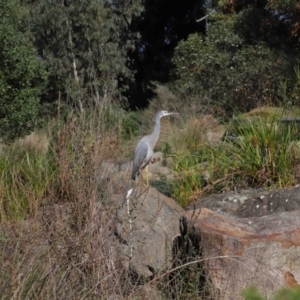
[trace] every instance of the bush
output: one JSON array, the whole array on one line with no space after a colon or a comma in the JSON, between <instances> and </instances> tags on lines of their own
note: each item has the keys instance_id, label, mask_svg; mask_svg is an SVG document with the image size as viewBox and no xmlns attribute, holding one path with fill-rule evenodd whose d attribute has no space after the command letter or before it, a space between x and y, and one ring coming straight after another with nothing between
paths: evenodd
<instances>
[{"instance_id":1,"label":"bush","mask_svg":"<svg viewBox=\"0 0 300 300\"><path fill-rule=\"evenodd\" d=\"M25 33L23 32L21 8L19 1L0 0L0 42L1 46L0 51L0 63L1 67L0 72L0 138L7 142L10 142L29 133L34 129L38 122L39 98L42 90L42 86L46 78L46 74L43 62L40 61L37 53L29 41Z\"/></svg>"},{"instance_id":2,"label":"bush","mask_svg":"<svg viewBox=\"0 0 300 300\"><path fill-rule=\"evenodd\" d=\"M289 68L288 57L281 53L282 61L278 60L278 54L261 41L254 44L248 44L241 35L236 32L235 27L240 26L240 15L236 14L225 15L220 13L211 14L207 35L203 35L196 33L190 35L186 40L181 40L175 50L173 60L175 66L173 90L178 90L177 86L183 87L188 94L197 95L201 95L200 100L202 104L207 104L221 107L227 111L232 111L233 108L237 108L242 111L246 111L262 105L282 103L283 95L282 82L287 78Z\"/></svg>"}]
</instances>

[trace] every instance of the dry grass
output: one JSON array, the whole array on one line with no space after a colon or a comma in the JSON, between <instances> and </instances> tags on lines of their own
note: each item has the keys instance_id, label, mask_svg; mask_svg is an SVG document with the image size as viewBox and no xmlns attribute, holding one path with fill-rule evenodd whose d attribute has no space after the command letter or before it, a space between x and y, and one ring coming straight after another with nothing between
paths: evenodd
<instances>
[{"instance_id":1,"label":"dry grass","mask_svg":"<svg viewBox=\"0 0 300 300\"><path fill-rule=\"evenodd\" d=\"M3 222L0 228L0 255L1 266L0 279L1 299L107 299L111 295L119 295L122 299L126 299L134 289L129 276L125 274L125 270L113 246L114 230L113 216L115 207L111 204L107 205L114 194L108 194L107 190L116 192L127 187L122 184L127 180L120 181L114 180L102 180L101 175L107 171L103 169L102 163L108 159L115 159L123 155L119 144L118 131L113 125L109 135L106 130L99 114L88 118L72 116L66 124L58 126L47 155L43 154L55 169L55 174L38 200L29 193L26 201L29 207L35 206L34 213L24 212L27 220L16 221L15 216L6 211L7 226ZM19 142L23 147L35 145L37 135ZM29 192L33 187L28 185L24 187ZM20 187L13 186L16 190ZM45 140L41 144L46 145Z\"/></svg>"},{"instance_id":2,"label":"dry grass","mask_svg":"<svg viewBox=\"0 0 300 300\"><path fill-rule=\"evenodd\" d=\"M179 119L187 120L192 117L200 114L204 114L211 113L211 110L204 106L198 97L193 96L189 96L182 94L175 95L169 90L163 86L158 86L156 90L156 96L150 103L146 110L142 111L143 119L142 117L143 123L142 130L152 128L155 116L158 111L163 110L178 112L180 113L180 118L174 118Z\"/></svg>"},{"instance_id":3,"label":"dry grass","mask_svg":"<svg viewBox=\"0 0 300 300\"><path fill-rule=\"evenodd\" d=\"M213 145L217 143L221 140L224 133L224 126L220 125L216 118L211 115L193 115L187 119L182 118L181 121L184 125L181 125L182 129L173 130L172 143L176 145L177 152L186 150L191 151L196 149L200 146L204 144L211 144Z\"/></svg>"},{"instance_id":4,"label":"dry grass","mask_svg":"<svg viewBox=\"0 0 300 300\"><path fill-rule=\"evenodd\" d=\"M287 108L280 107L266 106L262 106L254 109L244 114L243 113L243 117L251 117L255 116L260 117L264 119L274 118L275 117L292 116L299 115L299 108L295 107Z\"/></svg>"},{"instance_id":5,"label":"dry grass","mask_svg":"<svg viewBox=\"0 0 300 300\"><path fill-rule=\"evenodd\" d=\"M156 91L155 89L156 97L152 99L145 113L154 113L160 110L177 111L183 116L187 116L191 114L203 114L212 113L212 109L216 110L216 107L210 107L208 103L205 103L204 99L200 96L191 95L187 95L185 91L181 92L179 89L176 95L172 92L165 86L157 86Z\"/></svg>"},{"instance_id":6,"label":"dry grass","mask_svg":"<svg viewBox=\"0 0 300 300\"><path fill-rule=\"evenodd\" d=\"M33 132L29 135L21 139L20 139L13 144L16 147L22 147L26 149L34 149L39 152L45 155L47 153L50 141L50 136L49 129L46 129L34 132Z\"/></svg>"},{"instance_id":7,"label":"dry grass","mask_svg":"<svg viewBox=\"0 0 300 300\"><path fill-rule=\"evenodd\" d=\"M40 212L41 216L33 221L24 222L8 228L2 228L1 237L6 239L2 253L1 261L2 261L1 283L2 299L104 299L108 296L114 294L124 295L130 293L130 289L126 290L125 286L129 286L128 276L124 276L123 268L112 250L111 243L112 232L108 229L111 224L108 212L98 207L87 204L88 208L81 207L82 211L78 211L78 204L70 203L66 204L45 206ZM77 220L81 213L82 220Z\"/></svg>"},{"instance_id":8,"label":"dry grass","mask_svg":"<svg viewBox=\"0 0 300 300\"><path fill-rule=\"evenodd\" d=\"M166 142L171 147L171 151L181 152L191 148L197 147L198 144L205 143L210 143L214 144L222 138L225 129L214 116L216 108L203 105L203 101L198 97L181 94L175 95L164 86L158 86L156 90L156 97L152 100L147 109L142 112L142 125L140 131L142 136L143 135L150 133L154 125L155 116L158 111L163 110L179 112L179 115L166 117L161 119L161 125L162 123L160 138L157 145L157 149L161 149Z\"/></svg>"},{"instance_id":9,"label":"dry grass","mask_svg":"<svg viewBox=\"0 0 300 300\"><path fill-rule=\"evenodd\" d=\"M1 299L95 299L112 300L123 299L137 300L141 299L154 300L174 298L174 293L169 294L171 286L176 292L175 299L181 299L180 295L186 293L179 285L188 286L184 279L188 272L178 273L170 279L170 271L160 275L142 286L127 270L116 245L114 214L116 210L115 194L126 192L130 175L126 170L119 176L111 176L110 170L125 152L119 137L118 124L110 125L109 129L102 123L101 114L87 118L83 117L71 116L66 124L57 126L47 154L43 154L54 168L54 177L48 182L42 195L37 199L29 194L27 200L30 206L35 206L34 212L26 212L23 220L19 221L7 213L7 222L2 222L0 229L0 260L2 267L0 273L0 281ZM198 294L196 285L193 293ZM157 290L159 285L164 293ZM33 187L27 186L28 191ZM190 286L188 291L192 293Z\"/></svg>"}]
</instances>

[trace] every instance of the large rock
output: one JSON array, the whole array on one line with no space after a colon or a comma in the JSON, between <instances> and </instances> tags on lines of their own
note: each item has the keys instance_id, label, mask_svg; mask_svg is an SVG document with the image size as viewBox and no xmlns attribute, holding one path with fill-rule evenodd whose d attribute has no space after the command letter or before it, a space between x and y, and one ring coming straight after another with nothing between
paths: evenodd
<instances>
[{"instance_id":1,"label":"large rock","mask_svg":"<svg viewBox=\"0 0 300 300\"><path fill-rule=\"evenodd\" d=\"M212 196L203 198L196 201L188 206L186 210L192 210L202 208L204 207L220 213L224 212L228 214L237 216L242 218L247 217L258 217L279 212L300 210L300 185L285 189L269 191L264 189L252 189L237 191L232 191L225 193L212 195Z\"/></svg>"},{"instance_id":2,"label":"large rock","mask_svg":"<svg viewBox=\"0 0 300 300\"><path fill-rule=\"evenodd\" d=\"M261 189L246 189L248 190L234 191L230 191L225 193L217 194L212 195L207 197L201 198L187 206L186 210L192 210L202 208L207 208L217 212L223 212L231 215L235 215L239 216L240 211L250 210L253 214L250 216L262 216L265 212L265 208L262 203L268 198L265 197L271 193L267 190ZM245 214L244 217L248 217Z\"/></svg>"},{"instance_id":3,"label":"large rock","mask_svg":"<svg viewBox=\"0 0 300 300\"><path fill-rule=\"evenodd\" d=\"M220 293L220 299L229 300L234 300L243 299L240 295L243 290L250 286L256 286L264 295L268 299L273 299L274 293L284 285L290 285L288 278L293 277L296 283L300 281L300 211L293 211L271 214L260 217L241 218L221 212L215 212L209 209L203 208L187 211L185 215L187 219L189 236L193 241L201 244L205 270L208 278L212 283L214 287L219 289ZM288 197L281 191L284 202Z\"/></svg>"},{"instance_id":4,"label":"large rock","mask_svg":"<svg viewBox=\"0 0 300 300\"><path fill-rule=\"evenodd\" d=\"M161 194L156 190L150 187L140 187L134 188L130 197L126 199L126 195L119 199L119 207L116 212L115 220L116 224L116 232L118 253L122 256L124 265L135 275L143 281L153 277L156 274L172 266L172 245L175 238L180 236L179 223L179 218L184 214L184 210L171 199Z\"/></svg>"}]
</instances>

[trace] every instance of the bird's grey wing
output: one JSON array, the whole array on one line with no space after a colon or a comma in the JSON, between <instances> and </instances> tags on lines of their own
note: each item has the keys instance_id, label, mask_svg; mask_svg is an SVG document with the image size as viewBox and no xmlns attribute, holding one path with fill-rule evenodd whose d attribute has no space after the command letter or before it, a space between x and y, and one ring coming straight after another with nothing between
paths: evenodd
<instances>
[{"instance_id":1,"label":"bird's grey wing","mask_svg":"<svg viewBox=\"0 0 300 300\"><path fill-rule=\"evenodd\" d=\"M148 144L145 142L140 142L136 148L135 150L133 162L132 179L135 180L138 175L139 171L139 170L142 166L147 156L148 150Z\"/></svg>"}]
</instances>

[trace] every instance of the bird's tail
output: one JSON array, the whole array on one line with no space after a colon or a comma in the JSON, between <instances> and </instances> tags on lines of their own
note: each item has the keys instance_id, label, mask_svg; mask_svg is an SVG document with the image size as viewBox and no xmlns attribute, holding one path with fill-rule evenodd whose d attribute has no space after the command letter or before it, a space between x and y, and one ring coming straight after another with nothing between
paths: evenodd
<instances>
[{"instance_id":1,"label":"bird's tail","mask_svg":"<svg viewBox=\"0 0 300 300\"><path fill-rule=\"evenodd\" d=\"M139 174L139 172L136 172L132 174L132 177L131 177L133 181L137 181L136 180Z\"/></svg>"}]
</instances>

